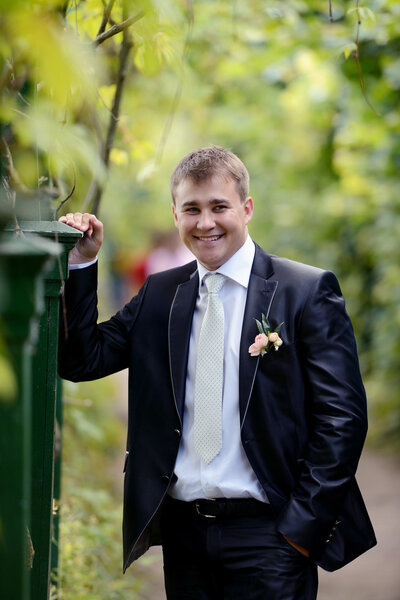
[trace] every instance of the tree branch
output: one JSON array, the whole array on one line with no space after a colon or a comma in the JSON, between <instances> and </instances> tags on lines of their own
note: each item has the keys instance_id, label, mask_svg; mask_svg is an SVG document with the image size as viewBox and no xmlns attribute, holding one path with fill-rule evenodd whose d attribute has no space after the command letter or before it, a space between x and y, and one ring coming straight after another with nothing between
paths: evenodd
<instances>
[{"instance_id":1,"label":"tree branch","mask_svg":"<svg viewBox=\"0 0 400 600\"><path fill-rule=\"evenodd\" d=\"M330 23L333 23L333 17L332 6L332 2L333 1L329 0L329 19Z\"/></svg>"},{"instance_id":2,"label":"tree branch","mask_svg":"<svg viewBox=\"0 0 400 600\"><path fill-rule=\"evenodd\" d=\"M16 192L10 184L11 175L15 172L18 177L18 175L14 168L13 162L12 155L7 142L3 136L2 141L5 148L7 161L7 176L2 176L2 182L5 193L10 205L14 226L14 231L16 235L21 235L22 231L19 225L17 217L16 208Z\"/></svg>"},{"instance_id":3,"label":"tree branch","mask_svg":"<svg viewBox=\"0 0 400 600\"><path fill-rule=\"evenodd\" d=\"M9 60L5 60L2 71L0 75L0 91L2 91L2 89L8 85L9 81L11 75L13 70L11 62Z\"/></svg>"},{"instance_id":4,"label":"tree branch","mask_svg":"<svg viewBox=\"0 0 400 600\"><path fill-rule=\"evenodd\" d=\"M15 190L11 188L8 178L6 176L2 176L2 182L5 193L10 205L12 216L14 227L14 233L17 235L21 235L22 231L18 223L16 212L16 194Z\"/></svg>"},{"instance_id":5,"label":"tree branch","mask_svg":"<svg viewBox=\"0 0 400 600\"><path fill-rule=\"evenodd\" d=\"M170 112L164 126L156 154L155 162L158 166L161 163L164 151L167 141L179 104L183 87L183 73L178 81ZM192 0L188 0L187 5L187 19L188 27L185 39L182 55L182 62L185 63L188 54L191 41L194 23L194 17L193 4Z\"/></svg>"},{"instance_id":6,"label":"tree branch","mask_svg":"<svg viewBox=\"0 0 400 600\"><path fill-rule=\"evenodd\" d=\"M49 186L44 187L40 187L43 182L48 180L46 177L38 179L38 189L30 189L23 183L17 170L15 169L12 156L11 151L5 137L2 137L1 140L4 146L5 152L5 156L7 163L6 165L7 181L10 190L14 190L26 198L32 198L37 197L55 199L59 198L60 192L58 188ZM11 198L10 193L7 197ZM5 188L5 184L3 180L3 185Z\"/></svg>"},{"instance_id":7,"label":"tree branch","mask_svg":"<svg viewBox=\"0 0 400 600\"><path fill-rule=\"evenodd\" d=\"M67 196L61 201L55 211L55 216L56 218L53 220L57 220L56 219L59 211L66 202L71 198L75 191L76 187L76 173L74 168L73 170L73 185L71 190Z\"/></svg>"},{"instance_id":8,"label":"tree branch","mask_svg":"<svg viewBox=\"0 0 400 600\"><path fill-rule=\"evenodd\" d=\"M129 33L126 28L123 31L123 38L119 58L119 68L117 77L116 88L106 138L102 153L103 163L108 170L110 160L110 155L113 145L118 123L123 91L129 64L128 59L130 50L134 46ZM97 214L99 209L100 200L105 187L95 178L93 179L84 203L83 212L86 212L90 206L93 213Z\"/></svg>"},{"instance_id":9,"label":"tree branch","mask_svg":"<svg viewBox=\"0 0 400 600\"><path fill-rule=\"evenodd\" d=\"M144 11L140 11L135 15L126 19L122 22L118 24L113 26L109 29L103 33L102 33L95 38L92 43L94 46L98 46L106 40L123 31L141 19L144 15Z\"/></svg>"},{"instance_id":10,"label":"tree branch","mask_svg":"<svg viewBox=\"0 0 400 600\"><path fill-rule=\"evenodd\" d=\"M104 33L105 29L110 17L115 0L109 0L108 4L105 7L103 12L102 19L99 29L96 36L96 39L102 34Z\"/></svg>"},{"instance_id":11,"label":"tree branch","mask_svg":"<svg viewBox=\"0 0 400 600\"><path fill-rule=\"evenodd\" d=\"M367 94L364 80L360 61L359 54L359 37L361 22L360 11L359 13L360 4L359 0L356 0L356 12L357 18L356 33L356 37L355 44L356 48L352 55L356 63L359 80L362 93L366 102L376 116L382 116L374 107L369 99Z\"/></svg>"},{"instance_id":12,"label":"tree branch","mask_svg":"<svg viewBox=\"0 0 400 600\"><path fill-rule=\"evenodd\" d=\"M5 155L7 162L6 170L8 176L8 180L11 187L23 193L32 193L22 181L16 169L15 169L11 152L5 137L2 137L1 140L3 144L5 151Z\"/></svg>"}]
</instances>

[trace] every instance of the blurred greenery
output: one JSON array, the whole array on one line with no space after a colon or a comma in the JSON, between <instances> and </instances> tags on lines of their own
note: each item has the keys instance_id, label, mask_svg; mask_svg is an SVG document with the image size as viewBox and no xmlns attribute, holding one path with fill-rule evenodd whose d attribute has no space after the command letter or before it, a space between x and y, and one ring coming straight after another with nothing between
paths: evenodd
<instances>
[{"instance_id":1,"label":"blurred greenery","mask_svg":"<svg viewBox=\"0 0 400 600\"><path fill-rule=\"evenodd\" d=\"M115 0L0 0L0 107L2 188L0 198L4 204L12 202L9 185L17 193L17 208L35 195L52 203L53 210L73 191L61 212L93 207L93 186L101 191L100 215L105 224L106 240L101 261L105 272L116 250L127 258L149 245L153 230L172 227L168 179L181 155L195 148L214 143L232 148L248 166L256 212L250 228L253 238L268 251L334 270L339 278L355 328L370 411L370 441L398 448L400 425L400 262L399 258L400 213L398 173L400 164L400 4L395 0L369 0L368 5L352 0L333 0L333 23L329 21L327 0L248 0ZM127 29L97 44L99 33L131 17L138 19ZM100 26L105 7L112 8L106 28ZM129 55L121 77L122 51L124 43ZM120 90L121 104L115 101Z\"/></svg>"},{"instance_id":2,"label":"blurred greenery","mask_svg":"<svg viewBox=\"0 0 400 600\"><path fill-rule=\"evenodd\" d=\"M53 573L51 600L139 600L146 597L146 568L150 563L142 560L140 568L131 569L122 578L122 541L121 537L122 501L121 489L125 428L121 423L120 406L110 402L110 398L116 398L119 394L119 379L109 377L108 380L89 384L73 384L68 382L64 383L63 471L62 484L63 490L61 507L60 536L61 557L58 572Z\"/></svg>"},{"instance_id":3,"label":"blurred greenery","mask_svg":"<svg viewBox=\"0 0 400 600\"><path fill-rule=\"evenodd\" d=\"M117 115L115 108L123 32L95 45L105 4L100 0L63 1L53 0L1 1L1 94L2 172L18 194L17 206L34 194L51 201L54 208L73 191L62 211L79 209L91 202L94 183L101 189L100 213L106 228L105 261L110 260L118 239L118 253L128 256L149 244L153 230L172 227L168 178L180 156L196 147L213 143L229 146L248 165L257 212L250 229L254 239L270 251L333 270L338 273L355 327L371 411L372 438L393 444L399 431L400 286L398 173L400 161L400 117L399 113L400 65L400 7L395 0L371 0L367 7L356 2L333 1L333 22L329 23L328 2L297 0L280 3L266 0L238 1L129 0L112 2L109 26L136 15L138 19L127 31L130 53L123 80L122 101ZM104 150L113 120L118 124L106 154ZM359 55L361 74L353 57Z\"/></svg>"}]
</instances>

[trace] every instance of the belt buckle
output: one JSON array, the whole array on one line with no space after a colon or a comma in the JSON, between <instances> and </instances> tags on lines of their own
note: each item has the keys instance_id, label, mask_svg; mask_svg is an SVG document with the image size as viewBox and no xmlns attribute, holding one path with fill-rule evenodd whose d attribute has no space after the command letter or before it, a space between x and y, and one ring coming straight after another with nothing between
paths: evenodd
<instances>
[{"instance_id":1,"label":"belt buckle","mask_svg":"<svg viewBox=\"0 0 400 600\"><path fill-rule=\"evenodd\" d=\"M216 518L216 515L210 515L200 512L199 505L199 501L200 503L202 499L198 499L200 500L196 500L195 505L196 511L198 515L207 518ZM216 501L216 499L214 498L208 498L205 500L210 501Z\"/></svg>"}]
</instances>

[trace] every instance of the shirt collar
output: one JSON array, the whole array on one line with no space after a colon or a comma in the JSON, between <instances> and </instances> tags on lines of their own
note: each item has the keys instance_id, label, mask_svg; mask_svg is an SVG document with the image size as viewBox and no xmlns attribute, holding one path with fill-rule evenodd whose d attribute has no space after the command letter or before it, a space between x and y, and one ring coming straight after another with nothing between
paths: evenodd
<instances>
[{"instance_id":1,"label":"shirt collar","mask_svg":"<svg viewBox=\"0 0 400 600\"><path fill-rule=\"evenodd\" d=\"M225 263L215 271L209 271L201 264L197 261L199 277L199 285L200 287L205 275L210 272L212 273L216 272L222 274L238 283L247 289L255 253L255 246L253 241L248 234L246 241L238 251Z\"/></svg>"}]
</instances>

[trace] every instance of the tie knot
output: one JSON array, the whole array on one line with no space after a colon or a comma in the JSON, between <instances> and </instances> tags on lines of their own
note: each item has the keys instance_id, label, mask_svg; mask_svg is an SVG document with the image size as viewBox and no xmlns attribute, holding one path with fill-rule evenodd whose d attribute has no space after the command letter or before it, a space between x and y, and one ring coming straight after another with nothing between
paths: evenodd
<instances>
[{"instance_id":1,"label":"tie knot","mask_svg":"<svg viewBox=\"0 0 400 600\"><path fill-rule=\"evenodd\" d=\"M219 273L213 274L207 274L204 279L207 289L209 294L218 294L225 282L225 276Z\"/></svg>"}]
</instances>

